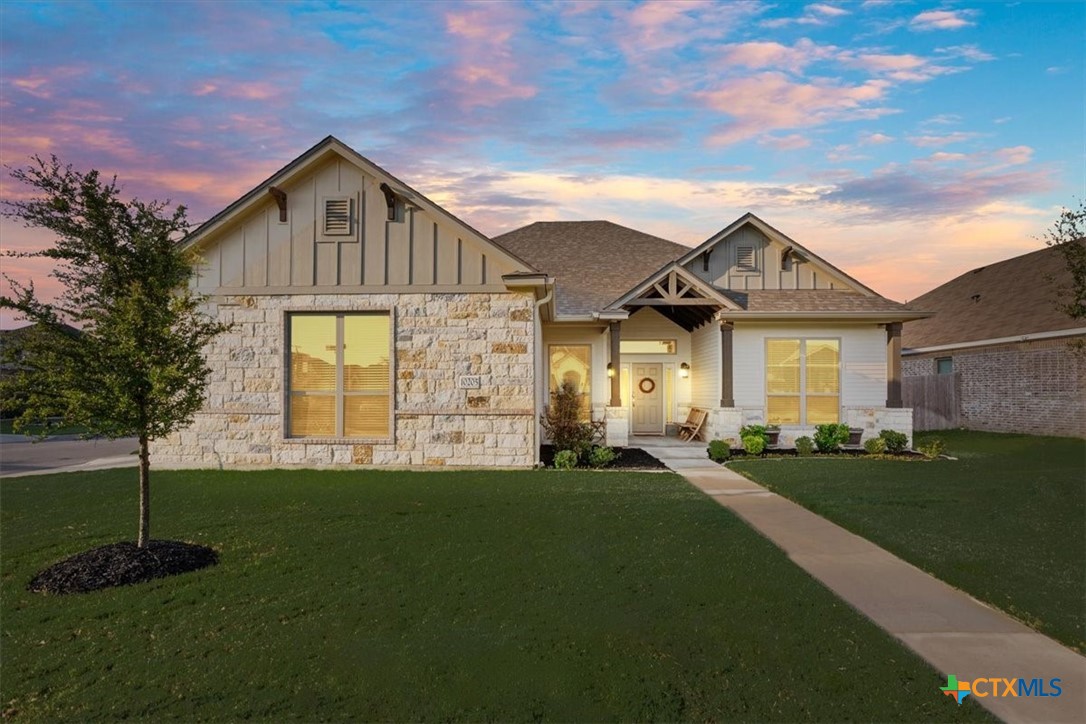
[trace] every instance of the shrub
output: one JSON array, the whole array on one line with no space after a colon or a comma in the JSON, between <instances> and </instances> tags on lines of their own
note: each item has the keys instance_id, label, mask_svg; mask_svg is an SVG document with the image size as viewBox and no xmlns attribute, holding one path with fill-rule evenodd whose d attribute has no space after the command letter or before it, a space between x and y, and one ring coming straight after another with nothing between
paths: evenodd
<instances>
[{"instance_id":1,"label":"shrub","mask_svg":"<svg viewBox=\"0 0 1086 724\"><path fill-rule=\"evenodd\" d=\"M607 466L617 459L619 456L612 447L606 446L594 446L591 450L588 456L588 462L591 467L596 468L602 468Z\"/></svg>"},{"instance_id":2,"label":"shrub","mask_svg":"<svg viewBox=\"0 0 1086 724\"><path fill-rule=\"evenodd\" d=\"M760 455L764 450L766 446L766 439L759 435L749 435L742 438L743 446L746 452L751 455Z\"/></svg>"},{"instance_id":3,"label":"shrub","mask_svg":"<svg viewBox=\"0 0 1086 724\"><path fill-rule=\"evenodd\" d=\"M868 454L877 455L885 453L886 449L886 442L880 436L875 438L871 438L864 442L864 448Z\"/></svg>"},{"instance_id":4,"label":"shrub","mask_svg":"<svg viewBox=\"0 0 1086 724\"><path fill-rule=\"evenodd\" d=\"M707 450L708 455L714 462L721 463L727 460L731 457L731 445L726 441L717 439L710 441Z\"/></svg>"},{"instance_id":5,"label":"shrub","mask_svg":"<svg viewBox=\"0 0 1086 724\"><path fill-rule=\"evenodd\" d=\"M581 397L576 388L571 382L564 382L552 396L552 403L541 417L541 425L557 450L574 452L578 460L584 459L591 449L595 433L592 426L581 419L582 414Z\"/></svg>"},{"instance_id":6,"label":"shrub","mask_svg":"<svg viewBox=\"0 0 1086 724\"><path fill-rule=\"evenodd\" d=\"M933 460L939 457L943 452L945 448L945 442L940 438L935 437L924 439L917 444L917 450L929 460Z\"/></svg>"},{"instance_id":7,"label":"shrub","mask_svg":"<svg viewBox=\"0 0 1086 724\"><path fill-rule=\"evenodd\" d=\"M879 437L885 441L886 445L886 449L889 453L896 454L904 452L908 445L908 437L903 433L885 429L880 431Z\"/></svg>"},{"instance_id":8,"label":"shrub","mask_svg":"<svg viewBox=\"0 0 1086 724\"><path fill-rule=\"evenodd\" d=\"M809 456L813 454L814 450L814 444L811 438L807 436L801 436L794 441L794 445L798 455L801 456Z\"/></svg>"},{"instance_id":9,"label":"shrub","mask_svg":"<svg viewBox=\"0 0 1086 724\"><path fill-rule=\"evenodd\" d=\"M571 450L561 450L554 456L554 468L561 470L571 470L576 467L579 457L575 451Z\"/></svg>"},{"instance_id":10,"label":"shrub","mask_svg":"<svg viewBox=\"0 0 1086 724\"><path fill-rule=\"evenodd\" d=\"M746 425L740 428L740 439L744 439L751 436L757 436L762 438L768 446L769 439L766 426L765 425Z\"/></svg>"},{"instance_id":11,"label":"shrub","mask_svg":"<svg viewBox=\"0 0 1086 724\"><path fill-rule=\"evenodd\" d=\"M814 437L814 442L819 451L826 453L836 451L843 444L849 440L849 429L847 425L841 424L828 423L816 426L816 431Z\"/></svg>"}]
</instances>

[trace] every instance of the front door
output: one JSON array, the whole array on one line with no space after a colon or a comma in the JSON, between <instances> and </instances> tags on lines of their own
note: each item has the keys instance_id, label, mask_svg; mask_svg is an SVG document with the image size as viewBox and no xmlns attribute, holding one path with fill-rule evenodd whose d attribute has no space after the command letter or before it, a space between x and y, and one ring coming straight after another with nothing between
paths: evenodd
<instances>
[{"instance_id":1,"label":"front door","mask_svg":"<svg viewBox=\"0 0 1086 724\"><path fill-rule=\"evenodd\" d=\"M658 363L633 363L631 367L632 371L632 433L637 434L664 434L663 415L662 365Z\"/></svg>"}]
</instances>

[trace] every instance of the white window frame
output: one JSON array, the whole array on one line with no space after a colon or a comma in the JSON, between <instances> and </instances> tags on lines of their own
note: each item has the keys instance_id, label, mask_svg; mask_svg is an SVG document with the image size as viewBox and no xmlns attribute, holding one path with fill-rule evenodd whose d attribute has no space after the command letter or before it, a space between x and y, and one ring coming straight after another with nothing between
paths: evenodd
<instances>
[{"instance_id":1,"label":"white window frame","mask_svg":"<svg viewBox=\"0 0 1086 724\"><path fill-rule=\"evenodd\" d=\"M800 400L800 421L796 423L783 423L782 426L807 427L811 425L807 420L807 344L808 340L825 341L836 341L838 346L838 425L842 421L843 399L844 395L843 376L843 349L842 338L831 336L811 336L807 337L787 336L779 337L765 337L763 345L763 387L765 403L765 414L768 421L769 397L790 397L794 395L771 395L768 391L768 369L769 358L768 349L770 341L800 341L800 357L799 362L800 378L799 382L800 388L799 396ZM815 394L810 396L821 397L831 397L830 394Z\"/></svg>"},{"instance_id":2,"label":"white window frame","mask_svg":"<svg viewBox=\"0 0 1086 724\"><path fill-rule=\"evenodd\" d=\"M392 442L395 436L395 381L396 377L394 347L395 334L392 310L388 308L343 310L328 309L288 310L283 315L284 360L283 413L283 439L287 441L306 442L329 440L359 442ZM364 391L344 391L344 319L348 316L385 316L389 326L389 386L387 394L389 401L388 412L389 424L387 436L369 438L349 437L343 436L344 422L344 398L350 396L378 396L379 393ZM334 392L292 392L291 368L291 319L298 316L330 316L336 318L336 383ZM293 394L320 396L335 396L336 434L331 436L291 436L291 398Z\"/></svg>"}]
</instances>

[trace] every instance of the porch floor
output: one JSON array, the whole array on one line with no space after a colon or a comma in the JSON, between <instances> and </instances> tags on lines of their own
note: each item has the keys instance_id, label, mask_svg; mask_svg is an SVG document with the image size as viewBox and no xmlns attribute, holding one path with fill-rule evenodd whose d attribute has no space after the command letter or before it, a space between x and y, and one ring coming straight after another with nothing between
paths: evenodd
<instances>
[{"instance_id":1,"label":"porch floor","mask_svg":"<svg viewBox=\"0 0 1086 724\"><path fill-rule=\"evenodd\" d=\"M697 439L690 441L682 440L677 437L656 435L630 435L628 438L628 446L642 448L696 448L704 450L706 443Z\"/></svg>"}]
</instances>

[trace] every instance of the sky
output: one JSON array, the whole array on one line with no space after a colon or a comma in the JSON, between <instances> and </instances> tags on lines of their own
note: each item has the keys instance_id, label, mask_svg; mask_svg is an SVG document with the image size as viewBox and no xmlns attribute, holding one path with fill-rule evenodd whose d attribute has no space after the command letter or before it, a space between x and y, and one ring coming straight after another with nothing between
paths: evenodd
<instances>
[{"instance_id":1,"label":"sky","mask_svg":"<svg viewBox=\"0 0 1086 724\"><path fill-rule=\"evenodd\" d=\"M207 219L330 133L482 231L492 236L540 220L606 219L693 246L749 211L890 298L907 301L969 269L1039 248L1060 210L1086 195L1086 3L1080 2L532 2L216 2L2 2L0 25L0 201L26 198L27 190L11 182L8 168L24 166L32 154L53 154L76 167L116 174L127 194L184 203L194 223ZM48 246L49 235L0 221L0 245L9 252ZM0 259L6 274L50 292L49 268L39 260Z\"/></svg>"}]
</instances>

